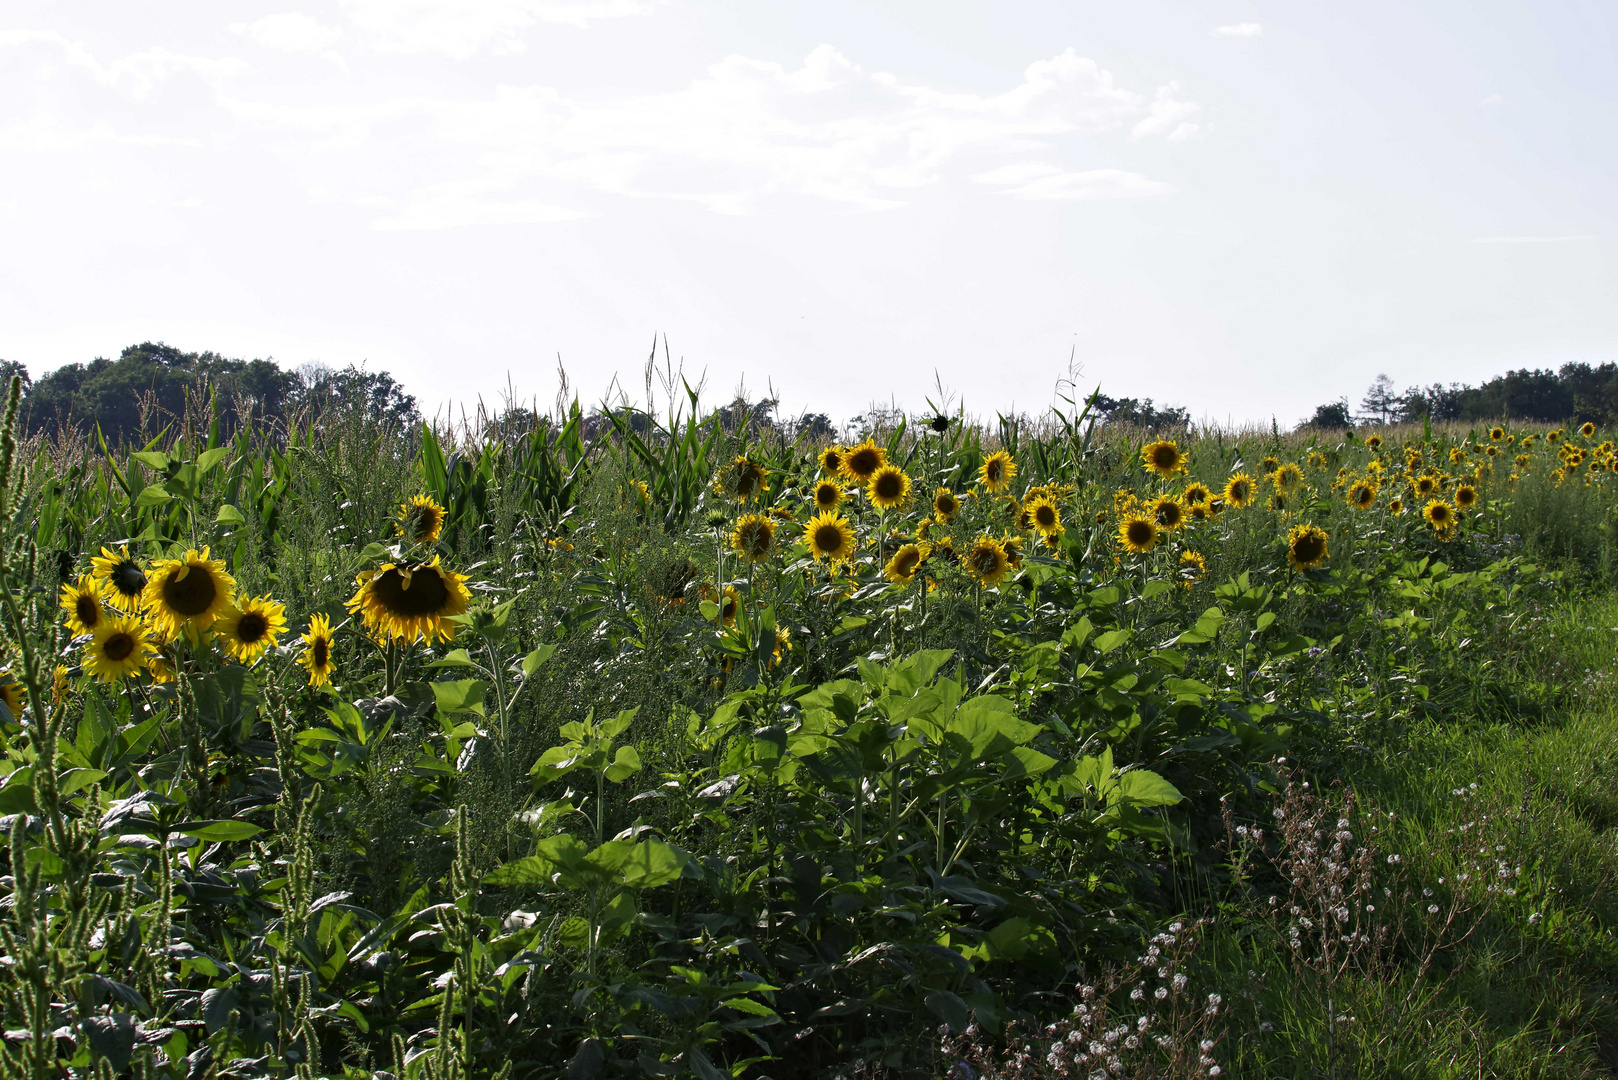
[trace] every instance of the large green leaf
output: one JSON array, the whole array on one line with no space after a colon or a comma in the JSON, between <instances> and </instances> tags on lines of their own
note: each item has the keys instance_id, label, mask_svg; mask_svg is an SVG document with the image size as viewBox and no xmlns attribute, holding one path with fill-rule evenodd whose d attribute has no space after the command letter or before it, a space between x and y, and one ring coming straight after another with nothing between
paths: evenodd
<instances>
[{"instance_id":1,"label":"large green leaf","mask_svg":"<svg viewBox=\"0 0 1618 1080\"><path fill-rule=\"evenodd\" d=\"M1015 746L1024 745L1036 737L1042 729L1038 726L1018 719L1013 704L1008 700L991 694L969 699L960 705L949 725L949 734L966 745L973 760L981 760L1001 754Z\"/></svg>"},{"instance_id":2,"label":"large green leaf","mask_svg":"<svg viewBox=\"0 0 1618 1080\"><path fill-rule=\"evenodd\" d=\"M487 687L482 680L459 680L456 681L435 682L431 684L437 708L441 713L448 714L468 712L484 715L483 702Z\"/></svg>"}]
</instances>

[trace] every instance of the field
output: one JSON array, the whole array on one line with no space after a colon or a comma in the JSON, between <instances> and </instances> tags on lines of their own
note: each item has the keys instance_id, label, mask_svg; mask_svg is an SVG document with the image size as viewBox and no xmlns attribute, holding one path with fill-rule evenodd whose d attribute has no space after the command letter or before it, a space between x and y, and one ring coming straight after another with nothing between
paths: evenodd
<instances>
[{"instance_id":1,"label":"field","mask_svg":"<svg viewBox=\"0 0 1618 1080\"><path fill-rule=\"evenodd\" d=\"M14 389L0 460L5 529L0 807L9 836L1 933L5 1076L776 1077L1604 1076L1618 1063L1614 647L1618 455L1592 426L1151 434L1093 425L1081 407L1030 421L927 417L828 447L681 397L660 413L566 414L485 431L393 430L358 410L275 431L199 409L133 447L13 436Z\"/></svg>"}]
</instances>

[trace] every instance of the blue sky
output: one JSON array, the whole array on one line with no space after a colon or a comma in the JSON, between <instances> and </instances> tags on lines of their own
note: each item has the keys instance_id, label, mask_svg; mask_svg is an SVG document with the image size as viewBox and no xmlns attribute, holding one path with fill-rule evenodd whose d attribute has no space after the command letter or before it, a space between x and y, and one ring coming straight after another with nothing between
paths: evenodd
<instances>
[{"instance_id":1,"label":"blue sky","mask_svg":"<svg viewBox=\"0 0 1618 1080\"><path fill-rule=\"evenodd\" d=\"M0 13L0 355L41 372L146 339L287 363L363 361L395 372L430 408L502 396L553 398L558 354L587 401L618 379L634 398L654 332L721 397L739 382L780 393L784 407L850 416L875 399L920 409L936 374L976 412L1044 408L1073 357L1087 386L1189 406L1198 418L1291 423L1386 371L1400 384L1481 379L1510 367L1617 360L1618 12L1603 3L931 3L705 4L674 0L378 0L142 6L9 2Z\"/></svg>"}]
</instances>

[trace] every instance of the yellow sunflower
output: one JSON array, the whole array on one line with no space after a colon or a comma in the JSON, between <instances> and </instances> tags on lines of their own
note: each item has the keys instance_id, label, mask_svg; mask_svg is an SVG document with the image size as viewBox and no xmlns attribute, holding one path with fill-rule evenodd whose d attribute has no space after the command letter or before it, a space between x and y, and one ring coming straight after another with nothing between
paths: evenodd
<instances>
[{"instance_id":1,"label":"yellow sunflower","mask_svg":"<svg viewBox=\"0 0 1618 1080\"><path fill-rule=\"evenodd\" d=\"M1180 559L1179 578L1183 586L1188 589L1192 588L1206 573L1206 558L1199 552L1187 550L1181 553Z\"/></svg>"},{"instance_id":2,"label":"yellow sunflower","mask_svg":"<svg viewBox=\"0 0 1618 1080\"><path fill-rule=\"evenodd\" d=\"M1328 557L1328 534L1317 526L1310 524L1295 525L1288 533L1288 550L1287 557L1290 564L1300 570L1308 570L1322 563Z\"/></svg>"},{"instance_id":3,"label":"yellow sunflower","mask_svg":"<svg viewBox=\"0 0 1618 1080\"><path fill-rule=\"evenodd\" d=\"M1556 444L1561 440L1563 433L1562 429L1555 429L1545 433L1544 438L1547 443L1552 444Z\"/></svg>"},{"instance_id":4,"label":"yellow sunflower","mask_svg":"<svg viewBox=\"0 0 1618 1080\"><path fill-rule=\"evenodd\" d=\"M1184 516L1184 509L1179 501L1170 496L1165 495L1155 500L1151 505L1151 511L1160 527L1166 531L1173 531L1177 529L1183 524Z\"/></svg>"},{"instance_id":5,"label":"yellow sunflower","mask_svg":"<svg viewBox=\"0 0 1618 1080\"><path fill-rule=\"evenodd\" d=\"M1223 498L1228 505L1235 508L1241 508L1249 505L1253 496L1253 482L1251 477L1244 472L1237 472L1229 478L1223 492Z\"/></svg>"},{"instance_id":6,"label":"yellow sunflower","mask_svg":"<svg viewBox=\"0 0 1618 1080\"><path fill-rule=\"evenodd\" d=\"M1166 478L1185 472L1189 457L1178 448L1175 440L1157 440L1142 446L1141 454L1144 468Z\"/></svg>"},{"instance_id":7,"label":"yellow sunflower","mask_svg":"<svg viewBox=\"0 0 1618 1080\"><path fill-rule=\"evenodd\" d=\"M1432 499L1426 505L1423 511L1423 517L1433 529L1441 534L1449 532L1455 527L1457 517L1454 508L1448 503L1439 499Z\"/></svg>"},{"instance_id":8,"label":"yellow sunflower","mask_svg":"<svg viewBox=\"0 0 1618 1080\"><path fill-rule=\"evenodd\" d=\"M1152 550L1160 540L1160 530L1154 517L1135 513L1120 522L1118 533L1120 544L1131 553L1143 554Z\"/></svg>"},{"instance_id":9,"label":"yellow sunflower","mask_svg":"<svg viewBox=\"0 0 1618 1080\"><path fill-rule=\"evenodd\" d=\"M1181 496L1181 501L1188 506L1195 506L1207 503L1212 497L1212 493L1208 487L1200 482L1193 482L1187 486Z\"/></svg>"},{"instance_id":10,"label":"yellow sunflower","mask_svg":"<svg viewBox=\"0 0 1618 1080\"><path fill-rule=\"evenodd\" d=\"M1359 510L1367 510L1374 506L1378 491L1377 486L1365 480L1352 486L1348 495L1349 504Z\"/></svg>"},{"instance_id":11,"label":"yellow sunflower","mask_svg":"<svg viewBox=\"0 0 1618 1080\"><path fill-rule=\"evenodd\" d=\"M835 480L829 479L823 479L817 482L813 490L813 502L817 511L824 512L834 510L840 503L843 497L843 489L841 484Z\"/></svg>"},{"instance_id":12,"label":"yellow sunflower","mask_svg":"<svg viewBox=\"0 0 1618 1080\"><path fill-rule=\"evenodd\" d=\"M783 628L778 627L775 631L774 638L774 645L770 664L772 668L778 666L791 648L791 639L789 633Z\"/></svg>"},{"instance_id":13,"label":"yellow sunflower","mask_svg":"<svg viewBox=\"0 0 1618 1080\"><path fill-rule=\"evenodd\" d=\"M1279 460L1272 456L1267 456L1261 459L1260 466L1261 472L1266 476L1272 476L1280 466Z\"/></svg>"},{"instance_id":14,"label":"yellow sunflower","mask_svg":"<svg viewBox=\"0 0 1618 1080\"><path fill-rule=\"evenodd\" d=\"M207 630L218 616L233 603L236 581L227 573L223 561L209 559L209 549L205 547L201 552L190 550L180 559L159 559L153 563L143 595L143 604L159 634L166 638L175 638L186 628L199 633Z\"/></svg>"},{"instance_id":15,"label":"yellow sunflower","mask_svg":"<svg viewBox=\"0 0 1618 1080\"><path fill-rule=\"evenodd\" d=\"M92 576L106 583L111 590L126 606L134 606L141 598L147 584L147 576L136 560L129 555L127 545L123 545L117 552L103 545L100 556L91 559Z\"/></svg>"},{"instance_id":16,"label":"yellow sunflower","mask_svg":"<svg viewBox=\"0 0 1618 1080\"><path fill-rule=\"evenodd\" d=\"M1367 447L1373 450L1379 449L1383 443L1382 437L1378 434L1373 434L1365 438L1364 442Z\"/></svg>"},{"instance_id":17,"label":"yellow sunflower","mask_svg":"<svg viewBox=\"0 0 1618 1080\"><path fill-rule=\"evenodd\" d=\"M335 669L332 650L334 635L328 616L316 613L310 620L308 631L301 637L306 646L297 661L307 671L310 688L330 685L331 676Z\"/></svg>"},{"instance_id":18,"label":"yellow sunflower","mask_svg":"<svg viewBox=\"0 0 1618 1080\"><path fill-rule=\"evenodd\" d=\"M428 496L419 495L400 505L397 526L399 533L411 542L424 545L435 543L441 534L446 516L445 508Z\"/></svg>"},{"instance_id":19,"label":"yellow sunflower","mask_svg":"<svg viewBox=\"0 0 1618 1080\"><path fill-rule=\"evenodd\" d=\"M1017 466L1010 453L1002 449L994 452L982 461L979 471L979 479L985 489L992 493L997 493L1011 484L1017 473Z\"/></svg>"},{"instance_id":20,"label":"yellow sunflower","mask_svg":"<svg viewBox=\"0 0 1618 1080\"><path fill-rule=\"evenodd\" d=\"M59 605L66 614L65 624L74 636L91 633L107 614L103 608L100 582L92 576L81 576L76 584L64 583L61 587Z\"/></svg>"},{"instance_id":21,"label":"yellow sunflower","mask_svg":"<svg viewBox=\"0 0 1618 1080\"><path fill-rule=\"evenodd\" d=\"M9 670L0 671L0 702L4 703L13 720L19 719L26 703L26 694L22 685L15 678Z\"/></svg>"},{"instance_id":22,"label":"yellow sunflower","mask_svg":"<svg viewBox=\"0 0 1618 1080\"><path fill-rule=\"evenodd\" d=\"M1456 507L1462 510L1470 509L1478 501L1478 492L1475 486L1464 483L1457 486L1453 496Z\"/></svg>"},{"instance_id":23,"label":"yellow sunflower","mask_svg":"<svg viewBox=\"0 0 1618 1080\"><path fill-rule=\"evenodd\" d=\"M1393 497L1389 503L1389 512L1396 516L1402 515L1404 507L1402 499L1398 497Z\"/></svg>"},{"instance_id":24,"label":"yellow sunflower","mask_svg":"<svg viewBox=\"0 0 1618 1080\"><path fill-rule=\"evenodd\" d=\"M736 587L727 585L720 591L705 583L699 590L700 599L716 604L718 619L726 626L734 625L739 609L740 595Z\"/></svg>"},{"instance_id":25,"label":"yellow sunflower","mask_svg":"<svg viewBox=\"0 0 1618 1080\"><path fill-rule=\"evenodd\" d=\"M158 652L147 659L146 669L154 685L161 685L174 681L174 667L169 657Z\"/></svg>"},{"instance_id":26,"label":"yellow sunflower","mask_svg":"<svg viewBox=\"0 0 1618 1080\"><path fill-rule=\"evenodd\" d=\"M949 488L940 488L936 492L932 502L933 512L941 523L948 523L960 509L960 501Z\"/></svg>"},{"instance_id":27,"label":"yellow sunflower","mask_svg":"<svg viewBox=\"0 0 1618 1080\"><path fill-rule=\"evenodd\" d=\"M831 445L822 450L818 457L818 463L821 474L825 477L835 477L841 474L843 470L843 461L846 451L840 445Z\"/></svg>"},{"instance_id":28,"label":"yellow sunflower","mask_svg":"<svg viewBox=\"0 0 1618 1080\"><path fill-rule=\"evenodd\" d=\"M762 497L769 471L743 453L737 456L719 472L714 481L714 487L717 492L739 503L745 503Z\"/></svg>"},{"instance_id":29,"label":"yellow sunflower","mask_svg":"<svg viewBox=\"0 0 1618 1080\"><path fill-rule=\"evenodd\" d=\"M244 667L250 665L266 650L275 646L277 637L287 629L284 606L267 596L256 598L248 598L222 612L213 626L213 631L226 652Z\"/></svg>"},{"instance_id":30,"label":"yellow sunflower","mask_svg":"<svg viewBox=\"0 0 1618 1080\"><path fill-rule=\"evenodd\" d=\"M356 576L357 592L345 603L349 609L360 615L368 631L378 640L396 639L409 643L423 638L453 640L457 624L444 621L450 616L465 614L471 596L464 583L468 577L443 568L436 554L431 561L411 567L389 563Z\"/></svg>"},{"instance_id":31,"label":"yellow sunflower","mask_svg":"<svg viewBox=\"0 0 1618 1080\"><path fill-rule=\"evenodd\" d=\"M901 546L885 566L883 573L888 580L900 585L907 585L912 581L924 558L924 551L915 543L908 543Z\"/></svg>"},{"instance_id":32,"label":"yellow sunflower","mask_svg":"<svg viewBox=\"0 0 1618 1080\"><path fill-rule=\"evenodd\" d=\"M1013 570L1020 569L1023 557L1022 546L1022 537L1014 535L1008 535L1001 538L1001 543L1006 553L1009 568Z\"/></svg>"},{"instance_id":33,"label":"yellow sunflower","mask_svg":"<svg viewBox=\"0 0 1618 1080\"><path fill-rule=\"evenodd\" d=\"M1059 509L1055 502L1047 496L1042 495L1026 502L1023 508L1034 529L1044 536L1059 534L1063 528Z\"/></svg>"},{"instance_id":34,"label":"yellow sunflower","mask_svg":"<svg viewBox=\"0 0 1618 1080\"><path fill-rule=\"evenodd\" d=\"M768 559L773 547L775 525L766 514L751 514L740 518L730 537L731 548L742 558L753 563L760 563Z\"/></svg>"},{"instance_id":35,"label":"yellow sunflower","mask_svg":"<svg viewBox=\"0 0 1618 1080\"><path fill-rule=\"evenodd\" d=\"M1489 438L1494 442L1499 442L1505 439L1506 433L1503 427L1495 426L1490 429Z\"/></svg>"},{"instance_id":36,"label":"yellow sunflower","mask_svg":"<svg viewBox=\"0 0 1618 1080\"><path fill-rule=\"evenodd\" d=\"M833 562L846 561L852 558L855 548L855 535L846 517L825 512L811 519L805 527L805 539L815 560L829 559Z\"/></svg>"},{"instance_id":37,"label":"yellow sunflower","mask_svg":"<svg viewBox=\"0 0 1618 1080\"><path fill-rule=\"evenodd\" d=\"M859 444L844 451L842 462L842 469L845 476L859 486L863 487L887 461L887 450L877 444L868 436Z\"/></svg>"},{"instance_id":38,"label":"yellow sunflower","mask_svg":"<svg viewBox=\"0 0 1618 1080\"><path fill-rule=\"evenodd\" d=\"M1579 429L1581 435L1587 439L1593 437L1596 431L1596 426L1591 422L1586 422Z\"/></svg>"},{"instance_id":39,"label":"yellow sunflower","mask_svg":"<svg viewBox=\"0 0 1618 1080\"><path fill-rule=\"evenodd\" d=\"M996 585L1003 581L1010 566L1008 554L1001 542L984 534L978 538L964 559L965 568L980 584L988 586Z\"/></svg>"},{"instance_id":40,"label":"yellow sunflower","mask_svg":"<svg viewBox=\"0 0 1618 1080\"><path fill-rule=\"evenodd\" d=\"M1273 482L1279 491L1290 494L1301 485L1303 478L1302 470L1295 464L1287 463L1274 470Z\"/></svg>"},{"instance_id":41,"label":"yellow sunflower","mask_svg":"<svg viewBox=\"0 0 1618 1080\"><path fill-rule=\"evenodd\" d=\"M889 464L884 464L872 475L867 488L867 495L872 505L883 511L896 509L904 505L910 499L912 484L910 479L899 467Z\"/></svg>"},{"instance_id":42,"label":"yellow sunflower","mask_svg":"<svg viewBox=\"0 0 1618 1080\"><path fill-rule=\"evenodd\" d=\"M1436 477L1430 474L1424 474L1415 478L1412 484L1412 488L1417 496L1424 497L1431 495L1438 488L1438 481Z\"/></svg>"},{"instance_id":43,"label":"yellow sunflower","mask_svg":"<svg viewBox=\"0 0 1618 1080\"><path fill-rule=\"evenodd\" d=\"M106 617L97 627L90 642L85 645L82 664L88 674L110 683L141 671L153 649L147 626L138 618L126 616Z\"/></svg>"}]
</instances>

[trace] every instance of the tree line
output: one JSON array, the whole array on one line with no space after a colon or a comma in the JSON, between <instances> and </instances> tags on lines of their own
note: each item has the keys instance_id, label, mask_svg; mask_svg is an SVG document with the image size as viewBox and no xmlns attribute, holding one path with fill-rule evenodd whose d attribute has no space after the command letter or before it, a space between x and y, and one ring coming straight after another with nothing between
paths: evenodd
<instances>
[{"instance_id":1,"label":"tree line","mask_svg":"<svg viewBox=\"0 0 1618 1080\"><path fill-rule=\"evenodd\" d=\"M1346 397L1320 406L1303 425L1326 429L1345 429L1361 425L1382 425L1425 420L1470 422L1508 419L1554 423L1591 421L1602 425L1618 422L1618 362L1595 365L1573 361L1556 369L1515 369L1475 386L1455 382L1414 386L1400 394L1389 375L1379 374L1361 399L1358 412L1353 411Z\"/></svg>"}]
</instances>

